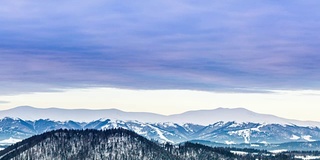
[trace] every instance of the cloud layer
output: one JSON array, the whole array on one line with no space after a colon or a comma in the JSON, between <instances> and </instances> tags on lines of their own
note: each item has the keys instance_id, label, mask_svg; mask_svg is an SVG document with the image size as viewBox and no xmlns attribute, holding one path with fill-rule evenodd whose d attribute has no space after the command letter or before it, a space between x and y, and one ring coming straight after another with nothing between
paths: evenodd
<instances>
[{"instance_id":1,"label":"cloud layer","mask_svg":"<svg viewBox=\"0 0 320 160\"><path fill-rule=\"evenodd\" d=\"M83 2L75 1L15 1L6 0L0 7L0 84L2 88L1 93L12 94L22 92L47 91L55 91L60 88L66 88L99 86L122 88L147 89L190 89L201 90L254 92L278 89L320 89L320 66L319 41L320 13L317 8L320 2L315 0L307 1L230 1L173 1L169 0L155 1L111 1L95 0Z\"/></svg>"}]
</instances>

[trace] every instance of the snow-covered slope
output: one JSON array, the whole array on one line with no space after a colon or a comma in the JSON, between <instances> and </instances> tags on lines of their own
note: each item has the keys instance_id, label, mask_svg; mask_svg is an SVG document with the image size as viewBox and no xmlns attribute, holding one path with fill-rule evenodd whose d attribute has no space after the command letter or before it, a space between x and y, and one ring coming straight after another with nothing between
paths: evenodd
<instances>
[{"instance_id":1,"label":"snow-covered slope","mask_svg":"<svg viewBox=\"0 0 320 160\"><path fill-rule=\"evenodd\" d=\"M101 118L122 120L126 121L131 120L136 120L142 122L156 123L161 122L171 122L181 124L190 123L202 125L207 125L215 123L221 121L227 122L231 121L242 122L264 123L273 124L293 124L301 126L320 126L320 122L305 121L301 121L282 118L276 116L256 113L243 108L236 108L232 109L226 108L219 108L211 110L206 110L190 111L180 114L171 115L167 116L158 114L143 112L125 112L120 110L114 109L91 110L85 109L69 109L49 108L45 109L26 106L22 106L7 110L0 111L0 118L9 117L16 117L24 120L28 120L49 119L59 121L65 121L69 120L81 122L90 122Z\"/></svg>"},{"instance_id":2,"label":"snow-covered slope","mask_svg":"<svg viewBox=\"0 0 320 160\"><path fill-rule=\"evenodd\" d=\"M0 119L0 141L6 142L9 139L24 139L34 135L62 128L65 129L91 129L102 130L116 128L122 128L133 131L151 140L155 140L161 142L165 142L178 143L193 140L202 140L225 144L256 143L273 143L296 142L307 142L320 141L320 129L317 127L305 127L293 125L268 124L254 123L238 123L233 121L229 122L216 122L216 123L204 126L191 124L186 124L180 125L176 123L150 123L135 121L127 121L107 119L102 119L86 123L81 122L69 121L62 122L42 119L34 121L8 118Z\"/></svg>"}]
</instances>

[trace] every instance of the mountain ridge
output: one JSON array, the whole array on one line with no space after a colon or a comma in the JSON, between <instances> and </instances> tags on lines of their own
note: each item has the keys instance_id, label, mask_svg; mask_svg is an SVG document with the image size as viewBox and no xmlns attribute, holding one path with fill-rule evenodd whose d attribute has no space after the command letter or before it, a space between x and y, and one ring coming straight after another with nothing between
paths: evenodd
<instances>
[{"instance_id":1,"label":"mountain ridge","mask_svg":"<svg viewBox=\"0 0 320 160\"><path fill-rule=\"evenodd\" d=\"M239 123L232 121L226 122L221 121L205 126L189 123L181 125L172 122L160 123L148 123L136 121L128 121L105 119L100 119L87 123L83 122L67 121L64 122L40 119L35 121L8 118L4 118L0 120L0 142L5 142L11 139L20 140L27 138L31 136L43 133L48 131L60 129L74 129L79 130L92 129L101 130L117 128L121 128L133 131L150 140L155 140L162 143L170 142L171 143L179 143L192 140L203 140L227 144L237 144L244 143L248 144L253 143L258 143L269 144L291 142L307 142L320 141L320 127L305 127L293 125L268 124L252 123ZM0 144L4 147L7 143Z\"/></svg>"},{"instance_id":2,"label":"mountain ridge","mask_svg":"<svg viewBox=\"0 0 320 160\"><path fill-rule=\"evenodd\" d=\"M75 109L49 108L37 108L29 106L21 106L14 108L0 111L0 118L8 117L19 118L24 120L28 120L49 119L59 121L64 121L71 120L79 122L90 122L102 118L112 119L127 120L137 120L143 122L155 123L160 122L172 122L180 124L191 123L202 125L207 125L215 123L221 121L252 122L258 123L285 124L293 124L301 126L320 126L320 122L312 121L305 121L290 119L282 118L274 115L257 113L244 108L224 108L220 107L215 109L209 110L196 110L184 112L179 114L165 115L158 114L154 113L144 112L126 112L115 108L109 109L99 109L95 110L91 109Z\"/></svg>"}]
</instances>

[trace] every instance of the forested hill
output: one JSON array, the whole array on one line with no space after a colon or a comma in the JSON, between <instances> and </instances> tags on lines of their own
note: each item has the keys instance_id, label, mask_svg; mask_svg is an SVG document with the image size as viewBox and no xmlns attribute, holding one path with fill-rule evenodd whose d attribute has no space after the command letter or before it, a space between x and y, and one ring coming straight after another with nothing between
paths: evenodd
<instances>
[{"instance_id":1,"label":"forested hill","mask_svg":"<svg viewBox=\"0 0 320 160\"><path fill-rule=\"evenodd\" d=\"M247 155L237 155L232 153L230 149L222 148L214 148L198 144L188 142L178 145L173 145L168 143L164 144L160 144L149 140L131 131L123 129L95 130L90 129L86 130L71 130L61 129L59 130L52 131L37 135L29 138L8 147L0 152L0 160L81 160L195 160L222 159L226 160L243 159L252 159L257 158L257 156ZM266 159L276 159L278 158L273 156L268 158L264 157Z\"/></svg>"},{"instance_id":2,"label":"forested hill","mask_svg":"<svg viewBox=\"0 0 320 160\"><path fill-rule=\"evenodd\" d=\"M170 154L158 145L135 133L134 132L122 129L112 129L103 131L95 130L58 130L44 133L40 135L34 136L16 144L11 146L0 152L0 159L9 159L18 160L27 159L31 160L66 159L83 160L81 159L99 160L134 159L138 160L149 159L155 159L164 160L177 159L176 157Z\"/></svg>"}]
</instances>

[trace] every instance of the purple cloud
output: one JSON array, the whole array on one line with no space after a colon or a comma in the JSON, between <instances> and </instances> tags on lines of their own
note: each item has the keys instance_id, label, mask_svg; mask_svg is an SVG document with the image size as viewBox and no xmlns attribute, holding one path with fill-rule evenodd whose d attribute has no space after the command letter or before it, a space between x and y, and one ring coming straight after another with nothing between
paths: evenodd
<instances>
[{"instance_id":1,"label":"purple cloud","mask_svg":"<svg viewBox=\"0 0 320 160\"><path fill-rule=\"evenodd\" d=\"M319 67L319 30L320 24L318 20L320 16L317 7L318 1L286 1L280 2L270 1L266 2L248 1L204 1L195 3L191 1L171 1L167 0L155 2L135 1L109 1L95 0L86 2L70 1L39 2L21 1L4 1L0 8L0 66L0 83L3 87L1 93L12 93L42 91L55 91L60 88L88 87L95 86L147 89L185 89L227 91L246 91L251 90L262 91L272 89L319 89Z\"/></svg>"}]
</instances>

